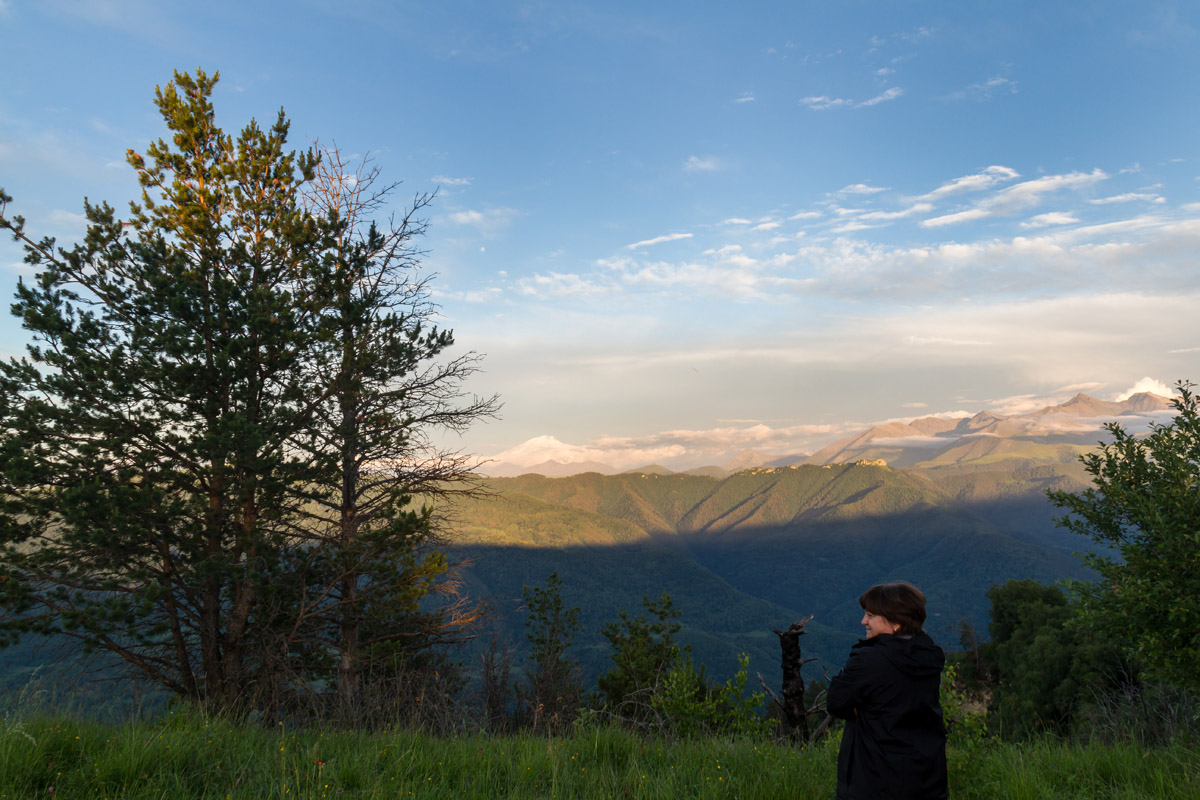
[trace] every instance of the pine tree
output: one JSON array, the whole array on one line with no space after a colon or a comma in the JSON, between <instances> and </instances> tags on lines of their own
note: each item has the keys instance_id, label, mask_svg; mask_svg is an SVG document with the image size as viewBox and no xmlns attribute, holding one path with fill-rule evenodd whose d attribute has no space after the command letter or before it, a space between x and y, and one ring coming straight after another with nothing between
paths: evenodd
<instances>
[{"instance_id":1,"label":"pine tree","mask_svg":"<svg viewBox=\"0 0 1200 800\"><path fill-rule=\"evenodd\" d=\"M124 222L106 205L84 204L90 227L84 242L68 250L26 235L22 218L3 216L9 197L0 195L0 224L27 244L27 261L39 270L34 285L20 284L14 309L34 339L27 357L0 366L0 629L9 639L27 632L63 635L116 656L129 671L199 702L226 707L278 696L286 678L311 682L330 653L369 643L361 632L331 642L312 633L335 618L340 626L374 625L402 604L413 616L445 565L428 547L434 520L427 511L408 509L410 497L451 473L417 446L452 400L473 359L448 370L414 368L441 354L453 338L418 324L425 292L380 260L389 243L372 228L362 235L339 209L315 205L305 191L317 177L318 153L286 151L288 124L282 112L269 130L250 122L235 139L216 126L211 97L218 75L177 74L155 99L173 139L128 155L144 191ZM414 255L401 234L391 253L410 266ZM351 569L387 552L373 573ZM388 285L382 292L363 290L373 276ZM466 409L489 412L494 401L478 401ZM401 401L376 402L396 390ZM448 425L468 425L469 413ZM407 322L391 323L406 308Z\"/></svg>"}]
</instances>

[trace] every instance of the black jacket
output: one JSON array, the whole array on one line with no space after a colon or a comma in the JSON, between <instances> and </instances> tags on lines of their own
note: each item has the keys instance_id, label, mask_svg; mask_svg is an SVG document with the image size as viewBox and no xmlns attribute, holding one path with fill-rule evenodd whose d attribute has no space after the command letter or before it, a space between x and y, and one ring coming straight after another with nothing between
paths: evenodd
<instances>
[{"instance_id":1,"label":"black jacket","mask_svg":"<svg viewBox=\"0 0 1200 800\"><path fill-rule=\"evenodd\" d=\"M939 700L940 674L944 664L944 654L925 633L911 637L883 634L856 643L844 668L830 681L826 705L830 713L847 721L839 752L837 795L838 800L942 800L948 797L945 751L945 731Z\"/></svg>"}]
</instances>

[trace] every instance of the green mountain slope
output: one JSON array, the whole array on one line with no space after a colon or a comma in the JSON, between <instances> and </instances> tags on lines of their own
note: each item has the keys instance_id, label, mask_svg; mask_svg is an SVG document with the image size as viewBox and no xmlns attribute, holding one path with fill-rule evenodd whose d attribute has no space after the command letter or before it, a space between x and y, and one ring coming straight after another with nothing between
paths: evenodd
<instances>
[{"instance_id":1,"label":"green mountain slope","mask_svg":"<svg viewBox=\"0 0 1200 800\"><path fill-rule=\"evenodd\" d=\"M738 647L749 649L775 672L775 640L769 629L813 613L824 635L810 637L808 644L835 666L858 631L858 596L869 584L907 578L922 587L930 598L930 630L943 644L955 644L961 619L986 631L989 586L1014 577L1048 581L1084 575L1080 565L1052 535L1043 490L1076 482L1060 465L1009 461L1003 464L938 465L900 470L878 465L854 464L748 469L721 479L698 475L589 474L553 479L530 475L488 482L498 496L460 511L479 586L498 596L519 597L521 583L538 583L556 569L597 627L622 608L637 612L642 594L671 593L683 611L689 637L713 657L712 667L731 665ZM602 647L588 656L589 663L604 663Z\"/></svg>"},{"instance_id":2,"label":"green mountain slope","mask_svg":"<svg viewBox=\"0 0 1200 800\"><path fill-rule=\"evenodd\" d=\"M697 660L706 664L715 676L733 673L738 652L750 653L752 669L777 682L779 651L772 629L783 628L803 615L799 610L737 589L702 564L675 549L663 545L629 523L574 508L558 506L519 493L505 492L488 499L457 500L453 512L458 519L472 521L461 529L456 552L470 562L465 576L471 591L493 602L503 636L522 649L524 641L524 613L520 610L522 586L542 585L550 572L557 572L564 584L564 601L580 607L581 630L574 650L590 683L610 666L611 652L600 630L623 609L635 616L642 613L642 596L657 599L665 590L682 613L680 641L692 645ZM854 640L852 633L836 631L818 623L806 644L824 667L836 665ZM531 536L528 542L516 543L523 530Z\"/></svg>"}]
</instances>

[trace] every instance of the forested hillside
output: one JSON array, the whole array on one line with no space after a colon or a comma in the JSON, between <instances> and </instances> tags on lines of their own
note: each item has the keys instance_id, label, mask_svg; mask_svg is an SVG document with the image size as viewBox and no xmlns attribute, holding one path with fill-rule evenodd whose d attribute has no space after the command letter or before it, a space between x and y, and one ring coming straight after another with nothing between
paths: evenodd
<instances>
[{"instance_id":1,"label":"forested hillside","mask_svg":"<svg viewBox=\"0 0 1200 800\"><path fill-rule=\"evenodd\" d=\"M944 644L956 647L964 619L978 630L986 630L989 586L1015 577L1048 581L1084 574L1078 560L1061 550L1061 537L1055 537L1043 489L1071 480L1052 471L1042 473L928 469L909 473L872 463L747 469L722 479L700 475L630 473L608 476L590 473L560 479L533 475L487 481L492 496L457 502L452 511L473 591L492 597L500 611L517 608L522 586L540 584L551 571L560 574L567 603L581 607L581 630L576 650L589 678L605 668L609 652L599 629L620 610L640 612L642 595L654 598L667 591L682 611L683 638L718 675L732 671L739 651L752 655L752 668L770 676L778 668L777 638L769 631L811 614L816 618L804 646L821 660L816 669L835 666L858 634L858 595L869 585L891 579L911 579L928 593L931 612L929 630ZM513 641L519 641L522 615L505 615L500 629Z\"/></svg>"}]
</instances>

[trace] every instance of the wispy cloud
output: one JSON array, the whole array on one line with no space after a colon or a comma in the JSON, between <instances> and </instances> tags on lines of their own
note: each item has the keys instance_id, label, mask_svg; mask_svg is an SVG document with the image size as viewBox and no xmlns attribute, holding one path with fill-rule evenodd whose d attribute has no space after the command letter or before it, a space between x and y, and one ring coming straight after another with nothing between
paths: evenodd
<instances>
[{"instance_id":1,"label":"wispy cloud","mask_svg":"<svg viewBox=\"0 0 1200 800\"><path fill-rule=\"evenodd\" d=\"M1020 227L1026 229L1034 229L1057 225L1074 224L1079 222L1080 220L1072 214L1063 212L1049 212L1051 213L1040 214L1020 223Z\"/></svg>"},{"instance_id":2,"label":"wispy cloud","mask_svg":"<svg viewBox=\"0 0 1200 800\"><path fill-rule=\"evenodd\" d=\"M824 95L820 96L813 96L801 98L800 103L814 110L826 110L835 108L853 106L854 102L852 100L841 98L833 98Z\"/></svg>"},{"instance_id":3,"label":"wispy cloud","mask_svg":"<svg viewBox=\"0 0 1200 800\"><path fill-rule=\"evenodd\" d=\"M473 178L463 178L444 176L439 175L432 178L432 182L445 186L466 186L472 184Z\"/></svg>"},{"instance_id":4,"label":"wispy cloud","mask_svg":"<svg viewBox=\"0 0 1200 800\"><path fill-rule=\"evenodd\" d=\"M1008 167L1000 166L990 166L979 172L971 175L959 177L943 184L936 189L915 199L922 201L938 201L948 196L963 193L981 191L992 187L999 183L1010 181L1020 177L1018 172Z\"/></svg>"},{"instance_id":5,"label":"wispy cloud","mask_svg":"<svg viewBox=\"0 0 1200 800\"><path fill-rule=\"evenodd\" d=\"M1022 295L1030 293L1069 294L1077 291L1083 274L1091 291L1200 291L1200 274L1194 268L1194 254L1200 247L1200 218L1140 217L1087 226L1077 225L1074 217L1058 212L1045 215L1026 231L1045 226L1048 231L969 242L944 242L921 245L891 246L848 235L926 211L926 205L916 204L905 210L866 212L846 218L831 230L840 237L834 241L778 240L773 244L789 248L764 257L733 259L729 247L705 248L692 260L644 262L635 258L602 262L606 271L623 292L659 291L761 298L782 303L787 297L818 297L919 299L925 302ZM646 240L628 248L689 237L683 233ZM984 217L990 212L974 208L958 214Z\"/></svg>"},{"instance_id":6,"label":"wispy cloud","mask_svg":"<svg viewBox=\"0 0 1200 800\"><path fill-rule=\"evenodd\" d=\"M988 217L990 213L984 209L976 208L935 217L922 221L921 224L924 227L941 227L949 225L965 223Z\"/></svg>"},{"instance_id":7,"label":"wispy cloud","mask_svg":"<svg viewBox=\"0 0 1200 800\"><path fill-rule=\"evenodd\" d=\"M826 439L848 433L859 423L801 425L775 427L759 423L747 426L730 426L705 429L679 429L632 437L610 436L599 437L582 444L566 443L551 435L538 436L493 456L494 461L529 467L548 461L563 463L598 462L619 469L629 469L659 463L688 467L725 461L733 454L749 449L773 455L791 455L809 446L814 436Z\"/></svg>"},{"instance_id":8,"label":"wispy cloud","mask_svg":"<svg viewBox=\"0 0 1200 800\"><path fill-rule=\"evenodd\" d=\"M752 93L746 92L733 101L738 104L755 102L755 98L756 99Z\"/></svg>"},{"instance_id":9,"label":"wispy cloud","mask_svg":"<svg viewBox=\"0 0 1200 800\"><path fill-rule=\"evenodd\" d=\"M634 243L626 246L627 249L637 249L662 243L692 238L695 235L691 233L674 233L651 238Z\"/></svg>"},{"instance_id":10,"label":"wispy cloud","mask_svg":"<svg viewBox=\"0 0 1200 800\"><path fill-rule=\"evenodd\" d=\"M75 17L94 24L119 30L145 40L174 45L184 39L186 34L169 16L170 6L150 0L44 0L44 4L58 14Z\"/></svg>"},{"instance_id":11,"label":"wispy cloud","mask_svg":"<svg viewBox=\"0 0 1200 800\"><path fill-rule=\"evenodd\" d=\"M935 208L931 203L919 202L901 210L891 212L879 211L865 212L859 215L857 219L863 221L889 221L903 219L928 213Z\"/></svg>"},{"instance_id":12,"label":"wispy cloud","mask_svg":"<svg viewBox=\"0 0 1200 800\"><path fill-rule=\"evenodd\" d=\"M1108 178L1105 172L1097 168L1090 173L1078 172L1046 176L1012 185L977 203L974 208L929 219L922 222L924 227L938 227L970 221L987 217L1009 215L1039 204L1045 195L1066 189L1079 189L1093 185Z\"/></svg>"},{"instance_id":13,"label":"wispy cloud","mask_svg":"<svg viewBox=\"0 0 1200 800\"><path fill-rule=\"evenodd\" d=\"M882 192L887 191L887 187L876 187L861 183L847 185L833 194L836 196L861 195L870 195Z\"/></svg>"},{"instance_id":14,"label":"wispy cloud","mask_svg":"<svg viewBox=\"0 0 1200 800\"><path fill-rule=\"evenodd\" d=\"M873 106L899 98L904 94L904 89L897 87L893 87L874 97L859 103L857 107L868 107Z\"/></svg>"},{"instance_id":15,"label":"wispy cloud","mask_svg":"<svg viewBox=\"0 0 1200 800\"><path fill-rule=\"evenodd\" d=\"M700 157L693 155L686 160L683 166L683 170L691 172L706 171L714 171L720 169L720 162L715 157L711 156Z\"/></svg>"},{"instance_id":16,"label":"wispy cloud","mask_svg":"<svg viewBox=\"0 0 1200 800\"><path fill-rule=\"evenodd\" d=\"M860 108L873 106L896 99L904 94L904 89L897 87L892 87L880 94L867 100L857 102L851 99L830 97L825 95L804 97L800 99L800 103L813 110L825 110L849 107Z\"/></svg>"},{"instance_id":17,"label":"wispy cloud","mask_svg":"<svg viewBox=\"0 0 1200 800\"><path fill-rule=\"evenodd\" d=\"M1095 205L1104 205L1140 201L1158 204L1166 203L1165 198L1157 194L1137 192L1133 192L1102 198L1097 198L1089 201Z\"/></svg>"},{"instance_id":18,"label":"wispy cloud","mask_svg":"<svg viewBox=\"0 0 1200 800\"><path fill-rule=\"evenodd\" d=\"M611 283L596 280L594 276L587 277L576 274L552 272L546 274L535 274L518 280L518 291L527 296L546 298L551 297L559 298L574 296L593 296L611 293L615 288Z\"/></svg>"},{"instance_id":19,"label":"wispy cloud","mask_svg":"<svg viewBox=\"0 0 1200 800\"><path fill-rule=\"evenodd\" d=\"M951 93L948 97L953 100L962 100L969 99L979 101L984 101L998 94L1016 94L1018 90L1018 84L1008 78L997 76L982 82L972 84L962 90Z\"/></svg>"},{"instance_id":20,"label":"wispy cloud","mask_svg":"<svg viewBox=\"0 0 1200 800\"><path fill-rule=\"evenodd\" d=\"M517 214L517 210L510 208L492 208L481 211L477 210L466 210L454 212L449 215L449 219L455 224L475 227L480 233L491 236L500 229L508 225Z\"/></svg>"}]
</instances>

